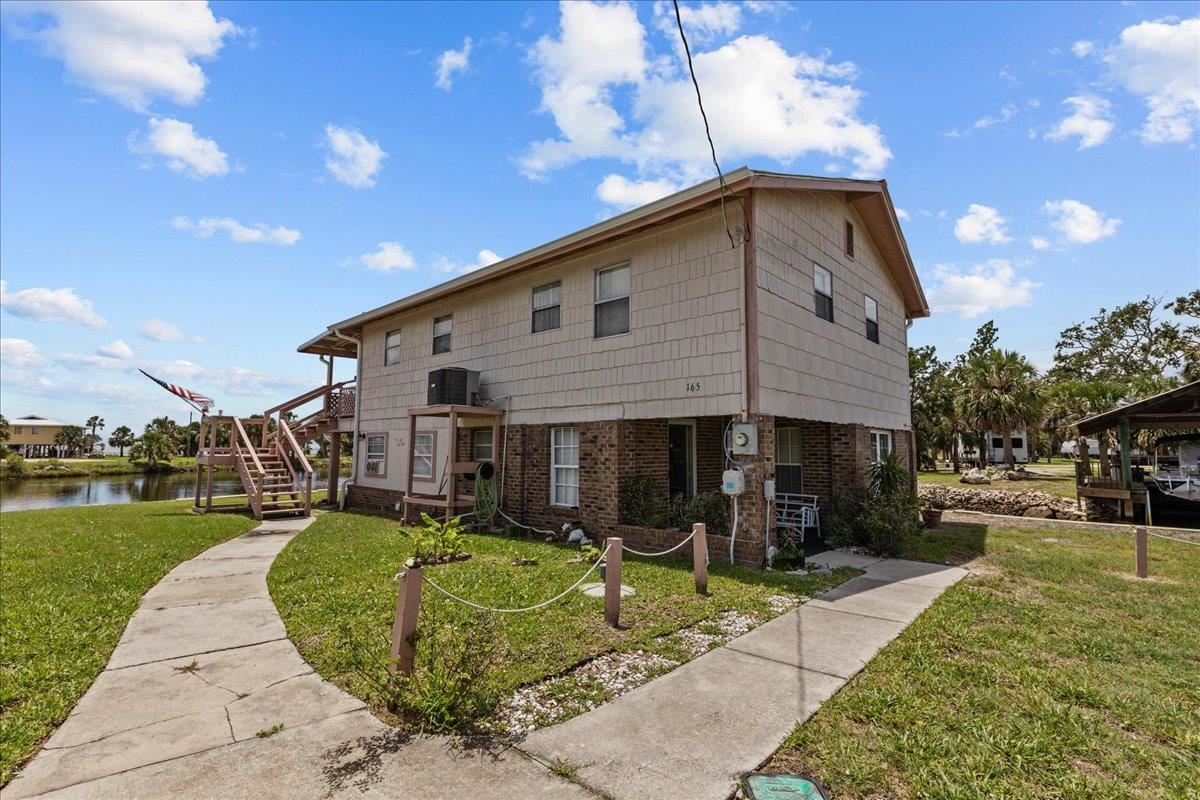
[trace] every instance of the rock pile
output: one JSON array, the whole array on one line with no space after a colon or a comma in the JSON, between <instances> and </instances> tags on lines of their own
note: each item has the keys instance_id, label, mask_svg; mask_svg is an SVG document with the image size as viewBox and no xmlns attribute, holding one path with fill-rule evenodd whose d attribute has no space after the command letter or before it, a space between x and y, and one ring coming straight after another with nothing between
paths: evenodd
<instances>
[{"instance_id":1,"label":"rock pile","mask_svg":"<svg viewBox=\"0 0 1200 800\"><path fill-rule=\"evenodd\" d=\"M918 495L923 505L927 504L946 509L962 509L1002 515L1049 519L1064 519L1083 520L1088 518L1085 512L1077 508L1074 502L1066 498L1040 491L1024 490L958 488L942 485L926 484L918 486Z\"/></svg>"}]
</instances>

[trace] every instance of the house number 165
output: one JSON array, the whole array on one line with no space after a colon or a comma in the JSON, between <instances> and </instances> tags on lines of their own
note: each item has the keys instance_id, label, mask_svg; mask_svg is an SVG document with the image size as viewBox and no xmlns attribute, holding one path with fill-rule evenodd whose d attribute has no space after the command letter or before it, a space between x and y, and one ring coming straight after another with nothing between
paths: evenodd
<instances>
[{"instance_id":1,"label":"house number 165","mask_svg":"<svg viewBox=\"0 0 1200 800\"><path fill-rule=\"evenodd\" d=\"M691 393L698 392L701 387L701 383L698 381L689 381L686 386L686 392Z\"/></svg>"}]
</instances>

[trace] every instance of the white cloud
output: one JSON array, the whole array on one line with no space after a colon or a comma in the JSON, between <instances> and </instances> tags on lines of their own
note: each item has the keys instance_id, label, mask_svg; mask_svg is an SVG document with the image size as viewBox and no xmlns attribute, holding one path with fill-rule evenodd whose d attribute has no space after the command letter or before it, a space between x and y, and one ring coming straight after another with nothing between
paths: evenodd
<instances>
[{"instance_id":1,"label":"white cloud","mask_svg":"<svg viewBox=\"0 0 1200 800\"><path fill-rule=\"evenodd\" d=\"M42 365L43 359L37 347L31 341L20 338L0 338L0 364L6 367L23 369L34 368Z\"/></svg>"},{"instance_id":2,"label":"white cloud","mask_svg":"<svg viewBox=\"0 0 1200 800\"><path fill-rule=\"evenodd\" d=\"M462 48L458 50L449 49L442 52L438 58L435 85L446 92L452 90L454 77L456 73L467 71L472 47L472 37L465 37Z\"/></svg>"},{"instance_id":3,"label":"white cloud","mask_svg":"<svg viewBox=\"0 0 1200 800\"><path fill-rule=\"evenodd\" d=\"M529 53L542 94L542 109L553 116L558 136L532 143L518 160L523 175L543 179L553 170L589 158L614 158L636 166L643 179L689 182L709 173L711 156L699 117L694 88L677 57L658 57L648 51L647 34L632 5L576 2L561 4L559 34L541 38ZM892 158L878 126L859 119L862 92L845 82L855 74L852 62L833 63L828 54L789 53L769 37L758 35L740 37L714 50L694 49L694 64L719 154L729 162L765 156L787 163L811 153L840 160L857 175L877 176ZM629 112L618 111L617 98L628 101Z\"/></svg>"},{"instance_id":4,"label":"white cloud","mask_svg":"<svg viewBox=\"0 0 1200 800\"><path fill-rule=\"evenodd\" d=\"M1072 137L1078 137L1080 151L1100 144L1107 140L1115 126L1111 116L1111 103L1106 99L1093 95L1079 95L1066 98L1062 104L1071 107L1073 113L1062 120L1045 134L1046 138L1055 141L1062 141Z\"/></svg>"},{"instance_id":5,"label":"white cloud","mask_svg":"<svg viewBox=\"0 0 1200 800\"><path fill-rule=\"evenodd\" d=\"M330 123L325 126L326 146L332 151L325 163L327 170L337 181L354 188L370 188L375 186L377 176L382 167L382 162L388 155L377 142L369 140L359 131L349 128L344 128Z\"/></svg>"},{"instance_id":6,"label":"white cloud","mask_svg":"<svg viewBox=\"0 0 1200 800\"><path fill-rule=\"evenodd\" d=\"M596 196L607 204L623 210L647 204L678 191L681 187L671 180L663 179L630 180L618 174L610 174L603 179L596 189Z\"/></svg>"},{"instance_id":7,"label":"white cloud","mask_svg":"<svg viewBox=\"0 0 1200 800\"><path fill-rule=\"evenodd\" d=\"M282 226L271 227L261 223L256 223L250 226L243 225L234 218L202 218L194 222L186 216L177 216L171 220L171 225L178 230L191 231L198 237L209 238L219 231L225 231L234 243L269 243L284 246L291 246L301 239L301 232Z\"/></svg>"},{"instance_id":8,"label":"white cloud","mask_svg":"<svg viewBox=\"0 0 1200 800\"><path fill-rule=\"evenodd\" d=\"M983 129L1009 120L1018 113L1016 106L1012 104L1006 104L996 116L985 116L978 119L971 125L975 129Z\"/></svg>"},{"instance_id":9,"label":"white cloud","mask_svg":"<svg viewBox=\"0 0 1200 800\"><path fill-rule=\"evenodd\" d=\"M356 259L350 260L347 264L357 264L372 270L386 273L396 270L406 270L414 268L416 264L414 257L400 244L396 242L380 242L375 251L362 254Z\"/></svg>"},{"instance_id":10,"label":"white cloud","mask_svg":"<svg viewBox=\"0 0 1200 800\"><path fill-rule=\"evenodd\" d=\"M726 0L695 5L680 5L680 17L691 47L709 43L718 36L728 36L737 32L741 26L741 16L742 6ZM678 25L671 3L660 0L654 4L654 14L660 29L669 37L678 38Z\"/></svg>"},{"instance_id":11,"label":"white cloud","mask_svg":"<svg viewBox=\"0 0 1200 800\"><path fill-rule=\"evenodd\" d=\"M174 119L151 117L148 122L148 130L144 137L135 135L130 137L129 148L137 154L161 156L170 170L200 181L215 176L223 176L229 172L228 156L220 149L215 140L198 135L191 124Z\"/></svg>"},{"instance_id":12,"label":"white cloud","mask_svg":"<svg viewBox=\"0 0 1200 800\"><path fill-rule=\"evenodd\" d=\"M149 340L159 342L172 342L183 341L188 337L175 325L159 319L150 319L142 322L138 328L139 335Z\"/></svg>"},{"instance_id":13,"label":"white cloud","mask_svg":"<svg viewBox=\"0 0 1200 800\"><path fill-rule=\"evenodd\" d=\"M122 340L116 339L105 345L100 345L95 352L100 356L128 361L132 359L134 354L129 345Z\"/></svg>"},{"instance_id":14,"label":"white cloud","mask_svg":"<svg viewBox=\"0 0 1200 800\"><path fill-rule=\"evenodd\" d=\"M1073 54L1081 58L1091 54L1094 50L1095 46L1093 42L1084 40L1074 42L1071 48Z\"/></svg>"},{"instance_id":15,"label":"white cloud","mask_svg":"<svg viewBox=\"0 0 1200 800\"><path fill-rule=\"evenodd\" d=\"M1050 241L1044 237L1038 236L1034 236L1029 238L1029 243L1032 248L1037 251L1047 250L1051 245Z\"/></svg>"},{"instance_id":16,"label":"white cloud","mask_svg":"<svg viewBox=\"0 0 1200 800\"><path fill-rule=\"evenodd\" d=\"M1047 201L1043 206L1043 211L1051 217L1051 226L1062 233L1068 243L1077 244L1087 244L1114 235L1122 220L1107 216L1101 212L1077 200L1064 199L1056 201Z\"/></svg>"},{"instance_id":17,"label":"white cloud","mask_svg":"<svg viewBox=\"0 0 1200 800\"><path fill-rule=\"evenodd\" d=\"M462 264L440 256L435 259L434 267L438 272L463 274L474 271L501 261L503 258L493 251L488 249L479 250L475 262Z\"/></svg>"},{"instance_id":18,"label":"white cloud","mask_svg":"<svg viewBox=\"0 0 1200 800\"><path fill-rule=\"evenodd\" d=\"M972 202L969 206L967 214L957 219L954 230L956 238L963 243L978 243L1003 244L1013 241L1007 233L1008 220L999 214L997 209Z\"/></svg>"},{"instance_id":19,"label":"white cloud","mask_svg":"<svg viewBox=\"0 0 1200 800\"><path fill-rule=\"evenodd\" d=\"M15 292L8 292L6 281L0 280L0 304L11 314L40 321L60 322L64 321L76 323L92 329L104 329L107 325L105 319L94 312L91 302L78 296L71 288L50 289L43 287L28 288Z\"/></svg>"},{"instance_id":20,"label":"white cloud","mask_svg":"<svg viewBox=\"0 0 1200 800\"><path fill-rule=\"evenodd\" d=\"M939 264L934 269L935 283L929 294L931 308L937 313L953 314L965 318L974 317L991 311L1032 304L1033 290L1041 285L1024 278L1017 278L1013 263L1004 259L991 259L986 262L961 269L953 264Z\"/></svg>"},{"instance_id":21,"label":"white cloud","mask_svg":"<svg viewBox=\"0 0 1200 800\"><path fill-rule=\"evenodd\" d=\"M910 213L906 210L902 208L896 207L895 211L897 218L902 221L908 221L911 217Z\"/></svg>"},{"instance_id":22,"label":"white cloud","mask_svg":"<svg viewBox=\"0 0 1200 800\"><path fill-rule=\"evenodd\" d=\"M1188 142L1196 132L1200 116L1200 16L1184 20L1167 19L1141 22L1123 30L1117 43L1101 55L1110 77L1128 91L1142 98L1149 112L1139 135L1147 143Z\"/></svg>"},{"instance_id":23,"label":"white cloud","mask_svg":"<svg viewBox=\"0 0 1200 800\"><path fill-rule=\"evenodd\" d=\"M7 9L16 21L8 27L16 37L36 41L47 55L62 60L71 80L109 96L134 109L144 111L153 97L164 97L176 103L194 104L203 96L207 80L197 61L215 57L227 38L240 32L230 20L216 18L206 2L172 2L150 3L120 2L35 2L14 5Z\"/></svg>"}]
</instances>

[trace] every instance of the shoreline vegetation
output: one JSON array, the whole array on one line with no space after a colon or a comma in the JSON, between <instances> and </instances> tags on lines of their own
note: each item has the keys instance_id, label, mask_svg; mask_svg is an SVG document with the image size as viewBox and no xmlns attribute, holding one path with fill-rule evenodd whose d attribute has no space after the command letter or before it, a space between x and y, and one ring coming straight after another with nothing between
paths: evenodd
<instances>
[{"instance_id":1,"label":"shoreline vegetation","mask_svg":"<svg viewBox=\"0 0 1200 800\"><path fill-rule=\"evenodd\" d=\"M14 469L6 459L0 459L0 479L11 480L66 478L83 477L87 478L147 474L170 474L184 472L196 472L196 457L174 457L168 462L161 461L152 466L145 460L132 461L128 457L106 456L104 458L60 459L52 458L23 460L19 469ZM315 471L323 471L329 463L327 458L310 457L309 461ZM343 468L349 469L351 463L349 459L342 459Z\"/></svg>"}]
</instances>

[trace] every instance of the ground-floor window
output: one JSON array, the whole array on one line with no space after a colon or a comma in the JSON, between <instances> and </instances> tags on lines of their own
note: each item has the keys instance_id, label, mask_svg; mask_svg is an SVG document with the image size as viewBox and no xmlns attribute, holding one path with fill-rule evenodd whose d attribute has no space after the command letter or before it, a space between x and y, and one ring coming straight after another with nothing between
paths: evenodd
<instances>
[{"instance_id":1,"label":"ground-floor window","mask_svg":"<svg viewBox=\"0 0 1200 800\"><path fill-rule=\"evenodd\" d=\"M554 506L577 507L579 503L579 429L574 427L556 427L551 429L550 502Z\"/></svg>"},{"instance_id":2,"label":"ground-floor window","mask_svg":"<svg viewBox=\"0 0 1200 800\"><path fill-rule=\"evenodd\" d=\"M801 459L801 441L800 428L795 426L788 426L776 428L776 492L786 494L803 494L803 485Z\"/></svg>"},{"instance_id":3,"label":"ground-floor window","mask_svg":"<svg viewBox=\"0 0 1200 800\"><path fill-rule=\"evenodd\" d=\"M668 489L669 496L683 495L687 500L695 496L696 487L695 420L684 420L668 422Z\"/></svg>"},{"instance_id":4,"label":"ground-floor window","mask_svg":"<svg viewBox=\"0 0 1200 800\"><path fill-rule=\"evenodd\" d=\"M435 434L431 432L417 432L414 437L413 446L412 476L416 478L432 479L434 475Z\"/></svg>"},{"instance_id":5,"label":"ground-floor window","mask_svg":"<svg viewBox=\"0 0 1200 800\"><path fill-rule=\"evenodd\" d=\"M366 438L366 446L365 471L366 475L374 477L386 477L387 457L387 434L368 434Z\"/></svg>"},{"instance_id":6,"label":"ground-floor window","mask_svg":"<svg viewBox=\"0 0 1200 800\"><path fill-rule=\"evenodd\" d=\"M872 463L877 463L883 461L892 451L892 437L890 432L882 431L870 431L870 459Z\"/></svg>"},{"instance_id":7,"label":"ground-floor window","mask_svg":"<svg viewBox=\"0 0 1200 800\"><path fill-rule=\"evenodd\" d=\"M472 460L477 461L493 461L493 432L491 428L475 428L472 433Z\"/></svg>"}]
</instances>

